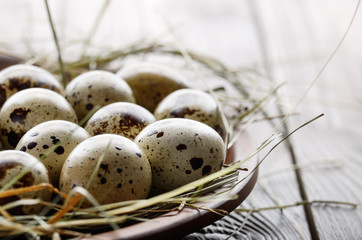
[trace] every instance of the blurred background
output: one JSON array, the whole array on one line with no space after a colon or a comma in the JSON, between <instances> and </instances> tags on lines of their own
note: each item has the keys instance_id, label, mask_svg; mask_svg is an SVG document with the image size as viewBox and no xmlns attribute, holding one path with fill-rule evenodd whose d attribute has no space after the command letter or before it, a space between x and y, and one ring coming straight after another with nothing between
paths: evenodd
<instances>
[{"instance_id":1,"label":"blurred background","mask_svg":"<svg viewBox=\"0 0 362 240\"><path fill-rule=\"evenodd\" d=\"M292 129L320 114L325 116L293 136L292 141L301 168L309 199L349 201L360 204L362 200L362 185L360 178L362 167L362 130L361 126L362 114L362 66L362 13L358 12L344 41L315 84L310 86L343 37L355 12L358 1L354 0L339 1L285 0L248 0L244 1L230 0L176 0L170 1L162 0L104 1L68 0L60 1L50 0L49 4L59 39L64 61L69 62L79 59L83 54L95 56L147 42L157 42L173 45L215 58L231 69L243 69L260 79L256 82L255 89L268 89L281 83L286 83L279 91L279 98L276 102L286 112L291 111L296 114L288 118L288 126ZM0 5L0 52L36 61L39 57L55 63L57 55L43 0L1 0ZM258 184L244 205L257 207L293 203L301 200L289 155L284 147L279 147L260 168L260 176ZM274 235L266 230L271 229L279 234L289 239L309 239L310 235L303 208L297 207L284 211L283 215L276 211L254 214L243 229L239 231L240 236L254 235ZM362 239L362 214L360 209L354 210L336 207L330 208L315 206L313 210L318 231L322 239ZM257 145L270 133L266 123L257 123L248 129ZM189 237L198 237L217 232L212 226ZM239 226L228 226L221 222L226 229L237 230ZM261 226L266 226L264 230L256 231ZM309 87L310 91L303 97Z\"/></svg>"},{"instance_id":2,"label":"blurred background","mask_svg":"<svg viewBox=\"0 0 362 240\"><path fill-rule=\"evenodd\" d=\"M280 0L271 2L266 0L246 1L231 0L206 2L201 0L175 1L156 0L152 1L96 1L76 0L74 1L49 1L50 7L65 61L72 61L84 53L97 56L110 51L118 50L143 41L159 41L178 45L190 50L216 58L231 68L245 68L254 69L264 76L277 83L286 82L286 90L282 95L291 105L299 99L333 51L346 30L355 10L357 1L348 0L341 3L337 1L286 1ZM313 106L309 111L313 116L321 105L343 109L343 115L333 115L333 122L341 127L344 118L350 119L351 113L358 112L362 101L357 90L360 86L360 81L353 81L361 76L360 60L362 51L359 47L361 40L361 14L358 14L342 46L303 103ZM2 18L0 25L0 51L10 53L22 57L48 57L56 62L55 47L46 13L44 1L4 0L0 2L0 11ZM103 14L98 21L101 11Z\"/></svg>"}]
</instances>

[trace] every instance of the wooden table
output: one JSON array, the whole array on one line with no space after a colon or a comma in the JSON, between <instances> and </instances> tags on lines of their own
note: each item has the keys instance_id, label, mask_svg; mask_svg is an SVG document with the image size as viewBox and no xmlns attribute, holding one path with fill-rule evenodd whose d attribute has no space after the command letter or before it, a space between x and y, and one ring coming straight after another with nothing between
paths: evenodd
<instances>
[{"instance_id":1,"label":"wooden table","mask_svg":"<svg viewBox=\"0 0 362 240\"><path fill-rule=\"evenodd\" d=\"M104 50L129 43L142 36L161 36L174 39L182 46L217 58L229 66L256 69L265 80L263 84L276 84L286 82L279 92L281 108L285 113L294 110L286 122L290 131L323 112L324 116L291 136L293 156L285 143L281 145L261 164L258 183L249 197L239 208L254 209L296 204L302 202L324 201L322 203L304 204L284 209L265 210L258 212L234 212L212 225L184 237L184 240L199 239L362 239L362 211L360 207L362 199L362 127L362 98L360 94L362 87L362 12L358 13L343 43L326 67L322 69L336 48L349 25L357 4L356 0L336 1L318 1L254 0L242 1L230 0L206 1L198 0L150 1L141 0L129 2L111 2L106 17L100 23L100 31L94 34L92 46L102 46ZM19 53L25 49L37 52L41 50L54 51L43 8L42 1L18 1L0 1L0 35L1 49ZM88 34L90 23L94 20L101 3L81 1L50 2L61 33L60 37L63 44ZM256 147L273 129L265 121L253 125L247 130L252 134ZM357 208L342 204L324 203L329 201L338 201L358 204ZM24 42L47 42L48 44L30 44L25 48ZM73 48L63 51L70 54ZM301 183L304 187L301 192ZM321 75L316 79L321 70Z\"/></svg>"},{"instance_id":2,"label":"wooden table","mask_svg":"<svg viewBox=\"0 0 362 240\"><path fill-rule=\"evenodd\" d=\"M317 203L283 209L267 210L255 213L233 213L218 222L184 238L185 239L226 239L231 235L230 239L362 239L362 211L360 207L362 199L362 144L361 112L362 69L360 65L362 56L361 39L361 13L358 13L349 33L336 54L298 107L298 116L289 117L287 124L290 130L321 113L326 115L291 137L294 153L294 157L286 145L280 147L270 155L260 168L261 173L256 187L247 200L239 208L262 208L273 206L294 204L303 201L342 201L358 204L358 208L329 203ZM248 1L240 5L247 8L248 17L257 39L261 66L269 78L275 82L288 82L281 94L284 104L294 107L314 79L336 47L347 28L358 1L317 1ZM256 136L264 136L269 130L260 124L249 129ZM298 180L303 182L305 190L302 197ZM293 156L299 165L293 165Z\"/></svg>"}]
</instances>

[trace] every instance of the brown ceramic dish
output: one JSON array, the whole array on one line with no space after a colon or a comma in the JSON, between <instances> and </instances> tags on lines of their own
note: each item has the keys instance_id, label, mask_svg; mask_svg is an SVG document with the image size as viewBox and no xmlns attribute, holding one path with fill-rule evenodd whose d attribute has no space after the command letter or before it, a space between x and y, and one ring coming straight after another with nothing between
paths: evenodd
<instances>
[{"instance_id":1,"label":"brown ceramic dish","mask_svg":"<svg viewBox=\"0 0 362 240\"><path fill-rule=\"evenodd\" d=\"M148 221L135 224L116 230L93 235L88 239L125 239L129 240L134 239L175 239L198 230L222 218L222 216L207 210L203 210L191 208L185 208L180 211L172 211L155 218ZM229 192L238 196L235 200L231 200L216 202L200 203L197 205L212 209L221 209L230 212L232 211L245 200L252 190L256 182L258 173L257 169L251 175L250 173L257 165L258 161L255 157L246 162L244 167L250 169L247 171L240 171L239 176L239 180L248 177ZM251 145L251 141L248 135L246 134L240 136L235 145L228 153L227 163L231 163L244 158L252 150ZM0 70L8 66L21 62L21 60L17 58L4 55L0 53Z\"/></svg>"},{"instance_id":2,"label":"brown ceramic dish","mask_svg":"<svg viewBox=\"0 0 362 240\"><path fill-rule=\"evenodd\" d=\"M22 59L12 56L2 53L0 53L0 71L5 68L15 64L21 63L22 61Z\"/></svg>"}]
</instances>

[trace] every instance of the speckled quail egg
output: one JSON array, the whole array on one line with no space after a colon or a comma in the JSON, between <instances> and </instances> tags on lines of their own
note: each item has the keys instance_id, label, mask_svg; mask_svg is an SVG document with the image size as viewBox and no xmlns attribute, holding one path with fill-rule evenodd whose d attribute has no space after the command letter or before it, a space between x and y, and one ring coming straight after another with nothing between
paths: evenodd
<instances>
[{"instance_id":1,"label":"speckled quail egg","mask_svg":"<svg viewBox=\"0 0 362 240\"><path fill-rule=\"evenodd\" d=\"M88 121L85 128L92 136L100 134L108 133L117 134L128 138L133 140L141 130L151 123L155 121L155 116L146 109L138 105L133 103L122 102L118 102L103 107L96 112Z\"/></svg>"},{"instance_id":2,"label":"speckled quail egg","mask_svg":"<svg viewBox=\"0 0 362 240\"><path fill-rule=\"evenodd\" d=\"M141 64L137 65L131 66L121 70L117 74L120 76L127 82L132 89L136 100L136 103L146 108L151 112L153 112L158 103L165 97L172 92L179 89L186 88L186 83L182 76L175 72L170 69L154 64Z\"/></svg>"},{"instance_id":3,"label":"speckled quail egg","mask_svg":"<svg viewBox=\"0 0 362 240\"><path fill-rule=\"evenodd\" d=\"M90 186L88 190L93 197L101 204L111 203L121 201L146 198L149 194L152 179L150 166L146 156L140 148L131 140L119 135L111 134L103 134L89 138L81 143L73 150L64 164L61 172L60 181L60 190L66 193L75 187L80 186L85 188L89 185ZM91 176L97 165L98 161L101 161L95 176L90 185ZM86 202L85 206L89 205Z\"/></svg>"},{"instance_id":4,"label":"speckled quail egg","mask_svg":"<svg viewBox=\"0 0 362 240\"><path fill-rule=\"evenodd\" d=\"M49 183L49 177L47 171L45 167L38 159L31 155L27 153L19 151L13 150L6 150L0 152L0 188L5 186L6 184L25 170L28 169L30 170L22 177L18 181L14 183L10 189L25 187L31 186L43 183ZM4 207L5 204L18 200L23 199L34 199L38 198L44 201L49 201L51 198L51 192L46 189L43 190L25 193L15 196L4 198L0 198L0 205ZM10 213L17 214L35 214L39 212L44 206L38 205L24 205L11 209Z\"/></svg>"},{"instance_id":5,"label":"speckled quail egg","mask_svg":"<svg viewBox=\"0 0 362 240\"><path fill-rule=\"evenodd\" d=\"M82 74L72 80L66 87L66 99L71 103L77 114L79 120L83 119L96 105L101 107L114 102L130 102L134 103L135 101L131 88L122 78L110 72L99 70L94 71L90 71Z\"/></svg>"},{"instance_id":6,"label":"speckled quail egg","mask_svg":"<svg viewBox=\"0 0 362 240\"><path fill-rule=\"evenodd\" d=\"M77 117L71 106L63 96L51 90L40 88L30 88L17 92L8 99L0 110L0 138L5 149L14 149L22 136L33 127L38 124L46 121L59 119L60 120L65 120L77 123Z\"/></svg>"},{"instance_id":7,"label":"speckled quail egg","mask_svg":"<svg viewBox=\"0 0 362 240\"><path fill-rule=\"evenodd\" d=\"M152 170L152 192L157 193L168 191L181 186L215 172L221 169L226 155L224 143L221 137L214 129L203 123L193 120L181 118L174 118L156 121L148 126L140 132L135 141L141 148L144 152L149 160Z\"/></svg>"},{"instance_id":8,"label":"speckled quail egg","mask_svg":"<svg viewBox=\"0 0 362 240\"><path fill-rule=\"evenodd\" d=\"M24 89L36 87L39 88L44 88L52 90L61 94L63 94L64 90L62 86L58 80L51 73L46 70L39 67L30 65L19 64L8 67L4 69L0 72L0 108L8 98L15 93Z\"/></svg>"},{"instance_id":9,"label":"speckled quail egg","mask_svg":"<svg viewBox=\"0 0 362 240\"><path fill-rule=\"evenodd\" d=\"M162 100L154 111L154 115L157 120L168 118L186 118L196 120L204 123L215 129L224 139L226 132L220 112L216 100L209 94L203 91L195 89L181 89L173 92L167 96Z\"/></svg>"},{"instance_id":10,"label":"speckled quail egg","mask_svg":"<svg viewBox=\"0 0 362 240\"><path fill-rule=\"evenodd\" d=\"M61 169L63 164L70 153L79 143L90 137L87 131L83 128L72 122L61 120L51 120L37 125L25 133L18 143L15 149L29 153L42 161L47 168L53 184L56 188L58 185ZM59 145L54 148L57 143Z\"/></svg>"}]
</instances>

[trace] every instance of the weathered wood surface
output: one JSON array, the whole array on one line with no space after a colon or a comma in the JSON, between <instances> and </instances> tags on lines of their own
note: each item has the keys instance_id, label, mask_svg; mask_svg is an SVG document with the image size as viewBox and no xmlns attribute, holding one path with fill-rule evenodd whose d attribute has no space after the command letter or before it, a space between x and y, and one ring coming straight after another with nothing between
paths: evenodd
<instances>
[{"instance_id":1,"label":"weathered wood surface","mask_svg":"<svg viewBox=\"0 0 362 240\"><path fill-rule=\"evenodd\" d=\"M359 204L358 209L332 204L316 204L311 207L318 234L311 236L303 207L299 206L290 209L265 211L249 216L242 230L238 230L248 214L233 213L222 220L196 233L189 235L184 239L223 239L236 232L231 239L362 239L362 213L360 206L362 199L362 182L360 176L362 172L361 145L362 136L359 124L362 119L360 94L362 70L360 66L362 50L358 43L361 39L361 14L356 19L347 38L329 65L298 108L299 116L289 118L288 123L291 129L320 113L325 113L324 117L295 134L291 139L300 165L305 167L300 170L309 200L333 200L351 202ZM287 86L283 92L286 101L293 107L337 45L347 27L358 1L347 1L343 2L331 1L256 1L252 4L255 8L259 26L259 36L264 37L260 41L260 48L265 50L261 56L268 75L276 81L287 81ZM294 171L291 170L277 174L265 175L291 166L291 158L286 148L282 147L273 153L261 167L261 175L259 183L245 203L241 207L251 207L259 208L267 206L292 204L301 200Z\"/></svg>"},{"instance_id":2,"label":"weathered wood surface","mask_svg":"<svg viewBox=\"0 0 362 240\"><path fill-rule=\"evenodd\" d=\"M255 0L239 1L233 0L203 1L199 0L149 1L113 1L92 44L105 50L130 43L141 36L169 36L169 26L173 29L175 37L183 46L217 58L230 66L256 68L273 84L287 82L280 92L283 108L286 112L297 103L335 48L346 30L357 4L357 0L337 1L317 1ZM362 118L362 99L360 93L362 89L362 30L362 13L359 12L344 42L317 82L296 109L298 115L290 117L287 121L289 128L293 129L321 113L325 116L293 135L291 139L309 200L345 201L359 204L358 208L333 204L314 204L311 208L317 232L312 238L303 206L279 210L264 211L251 214L234 212L216 223L187 236L183 239L290 239L362 239L362 211L360 206L362 199L362 129L360 125ZM46 19L42 1L8 1L0 1L0 49L20 53L24 51L54 51ZM284 144L273 152L261 166L258 183L251 195L240 207L245 208L259 208L297 203L301 201L295 172L292 168L291 157ZM64 1L51 3L61 35L61 40L64 44L88 34L90 26L101 3L85 1ZM268 124L258 123L249 128L256 145L266 137L271 130ZM63 51L69 54L75 49L71 48ZM23 45L32 41L39 43Z\"/></svg>"}]
</instances>

